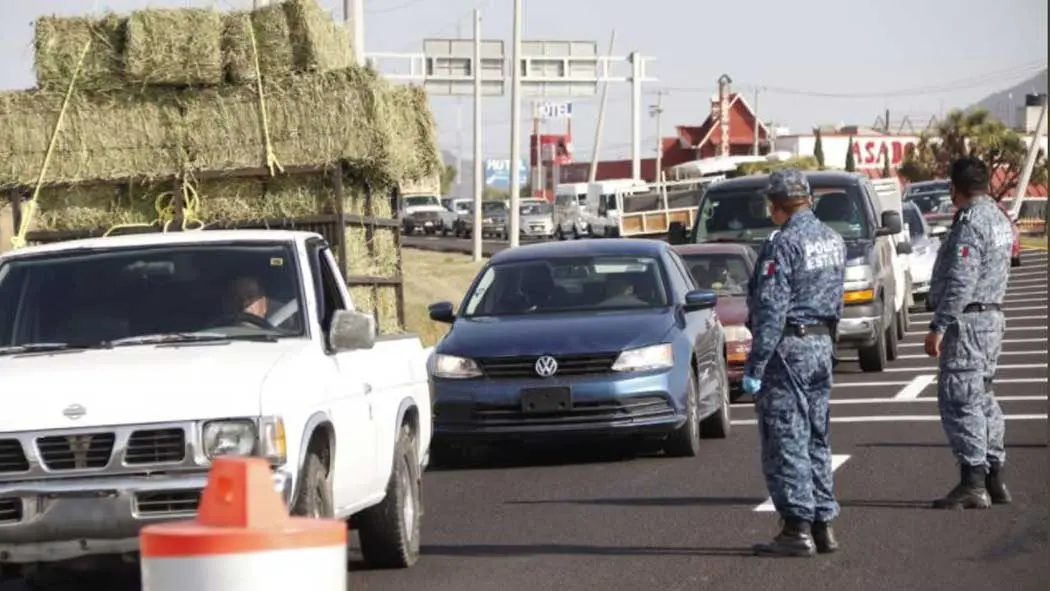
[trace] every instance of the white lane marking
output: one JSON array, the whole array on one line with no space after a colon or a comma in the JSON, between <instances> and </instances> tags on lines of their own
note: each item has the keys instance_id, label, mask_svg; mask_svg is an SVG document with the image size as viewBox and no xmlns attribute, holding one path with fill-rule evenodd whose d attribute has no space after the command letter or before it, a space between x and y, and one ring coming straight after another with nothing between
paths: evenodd
<instances>
[{"instance_id":1,"label":"white lane marking","mask_svg":"<svg viewBox=\"0 0 1050 591\"><path fill-rule=\"evenodd\" d=\"M926 374L917 376L906 386L899 391L893 398L898 400L905 399L914 399L919 397L924 389L929 385L935 381L937 374Z\"/></svg>"},{"instance_id":2,"label":"white lane marking","mask_svg":"<svg viewBox=\"0 0 1050 591\"><path fill-rule=\"evenodd\" d=\"M1043 295L1042 297L1028 298L1004 298L1004 302L1012 303L1040 302L1047 302L1047 296Z\"/></svg>"},{"instance_id":3,"label":"white lane marking","mask_svg":"<svg viewBox=\"0 0 1050 591\"><path fill-rule=\"evenodd\" d=\"M1041 306L1028 306L1004 307L1000 310L1005 313L1008 312L1029 311L1038 310L1047 310L1048 306L1045 305ZM1046 315L1040 316L1006 316L1007 321L1011 320L1028 319L1047 319ZM928 317L933 315L933 312L922 312L913 314L913 316L919 316Z\"/></svg>"},{"instance_id":4,"label":"white lane marking","mask_svg":"<svg viewBox=\"0 0 1050 591\"><path fill-rule=\"evenodd\" d=\"M1000 356L1016 356L1039 355L1046 356L1049 352L1045 350L1019 351L1004 351L1000 353ZM906 355L899 355L896 359L920 359L928 357L924 354L910 354Z\"/></svg>"},{"instance_id":5,"label":"white lane marking","mask_svg":"<svg viewBox=\"0 0 1050 591\"><path fill-rule=\"evenodd\" d=\"M904 368L896 367L894 368L885 368L882 372L892 372L896 373L913 372L923 372L936 371L936 367L910 367ZM1024 369L1047 368L1047 364L1016 364L998 365L998 370L1011 369Z\"/></svg>"},{"instance_id":6,"label":"white lane marking","mask_svg":"<svg viewBox=\"0 0 1050 591\"><path fill-rule=\"evenodd\" d=\"M1038 338L1024 338L1020 339L1004 339L1000 341L1002 344L1027 343L1046 343L1048 339ZM913 343L900 343L898 347L910 347L917 348L924 347L924 343L920 342Z\"/></svg>"},{"instance_id":7,"label":"white lane marking","mask_svg":"<svg viewBox=\"0 0 1050 591\"><path fill-rule=\"evenodd\" d=\"M831 467L833 472L843 465L851 456L843 454L844 455L833 454L831 458ZM753 512L775 512L775 508L771 498L767 498L763 503L754 508Z\"/></svg>"},{"instance_id":8,"label":"white lane marking","mask_svg":"<svg viewBox=\"0 0 1050 591\"><path fill-rule=\"evenodd\" d=\"M860 382L836 382L833 387L833 393L837 389L845 389L855 387L874 387L897 386L905 386L912 383L912 379L907 381ZM995 384L1026 383L1046 383L1050 384L1050 378L995 378ZM932 383L937 383L936 376ZM936 368L930 368L932 372Z\"/></svg>"},{"instance_id":9,"label":"white lane marking","mask_svg":"<svg viewBox=\"0 0 1050 591\"><path fill-rule=\"evenodd\" d=\"M1021 332L1042 331L1046 331L1047 327L1045 324L1041 326L1036 325L1034 326L1009 326L1009 323L1004 331L1009 332Z\"/></svg>"},{"instance_id":10,"label":"white lane marking","mask_svg":"<svg viewBox=\"0 0 1050 591\"><path fill-rule=\"evenodd\" d=\"M1034 283L1046 283L1047 279L1046 277L1039 277L1035 278L1023 278L1015 280L1011 278L1008 282L1008 286L1013 285L1027 284Z\"/></svg>"},{"instance_id":11,"label":"white lane marking","mask_svg":"<svg viewBox=\"0 0 1050 591\"><path fill-rule=\"evenodd\" d=\"M879 404L920 403L928 403L937 402L937 397L917 397L908 399L896 398L862 398L830 399L829 404L836 404L851 405L860 404L864 405ZM995 396L996 401L1003 402L1047 401L1049 396L1043 395L1018 395L1016 396Z\"/></svg>"},{"instance_id":12,"label":"white lane marking","mask_svg":"<svg viewBox=\"0 0 1050 591\"><path fill-rule=\"evenodd\" d=\"M834 417L830 418L830 423L875 423L898 422L941 422L940 415L884 415L882 416L840 417ZM1017 414L1003 416L1004 420L1048 420L1048 414ZM733 426L740 426L757 425L757 419L743 419L731 421Z\"/></svg>"},{"instance_id":13,"label":"white lane marking","mask_svg":"<svg viewBox=\"0 0 1050 591\"><path fill-rule=\"evenodd\" d=\"M1027 295L1046 294L1048 290L1044 287L1028 287L1026 288L1021 288L1011 289L1006 292L1006 295L1010 296L1023 295Z\"/></svg>"}]
</instances>

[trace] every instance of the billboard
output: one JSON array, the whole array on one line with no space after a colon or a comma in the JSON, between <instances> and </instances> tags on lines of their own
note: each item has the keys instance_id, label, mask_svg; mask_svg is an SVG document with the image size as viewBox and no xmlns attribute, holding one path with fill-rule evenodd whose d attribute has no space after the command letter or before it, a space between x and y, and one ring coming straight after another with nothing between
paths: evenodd
<instances>
[{"instance_id":1,"label":"billboard","mask_svg":"<svg viewBox=\"0 0 1050 591\"><path fill-rule=\"evenodd\" d=\"M510 159L486 159L484 165L484 180L486 186L501 189L509 189L511 182L511 163ZM524 186L528 184L529 168L527 158L520 158L518 165L518 176L520 185Z\"/></svg>"}]
</instances>

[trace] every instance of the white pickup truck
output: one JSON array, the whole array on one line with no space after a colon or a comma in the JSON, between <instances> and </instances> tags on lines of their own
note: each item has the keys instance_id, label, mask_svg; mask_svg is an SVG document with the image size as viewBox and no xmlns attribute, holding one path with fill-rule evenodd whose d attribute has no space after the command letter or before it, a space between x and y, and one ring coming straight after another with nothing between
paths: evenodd
<instances>
[{"instance_id":1,"label":"white pickup truck","mask_svg":"<svg viewBox=\"0 0 1050 591\"><path fill-rule=\"evenodd\" d=\"M274 485L294 515L345 518L358 531L365 562L376 567L408 567L417 560L420 541L421 475L426 465L432 429L425 350L417 336L377 337L372 315L356 312L334 256L321 236L307 232L236 230L145 234L73 241L25 248L0 255L0 373L5 404L0 417L0 573L19 577L28 565L107 555L134 559L139 528L148 523L193 518L212 458L231 455L262 457L271 461Z\"/></svg>"}]
</instances>

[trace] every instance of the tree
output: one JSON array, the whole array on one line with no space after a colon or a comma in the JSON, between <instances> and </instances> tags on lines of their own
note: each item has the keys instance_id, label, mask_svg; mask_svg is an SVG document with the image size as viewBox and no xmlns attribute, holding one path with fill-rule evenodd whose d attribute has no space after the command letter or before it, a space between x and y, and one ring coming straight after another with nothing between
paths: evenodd
<instances>
[{"instance_id":1,"label":"tree","mask_svg":"<svg viewBox=\"0 0 1050 591\"><path fill-rule=\"evenodd\" d=\"M458 172L454 165L449 164L444 166L441 172L440 185L441 195L447 195L450 193L451 187L457 176Z\"/></svg>"},{"instance_id":2,"label":"tree","mask_svg":"<svg viewBox=\"0 0 1050 591\"><path fill-rule=\"evenodd\" d=\"M845 170L849 172L855 172L856 168L855 164L854 147L854 143L853 136L851 135L848 142L846 159L845 164Z\"/></svg>"},{"instance_id":3,"label":"tree","mask_svg":"<svg viewBox=\"0 0 1050 591\"><path fill-rule=\"evenodd\" d=\"M822 137L820 129L818 128L814 130L815 135L814 156L818 164L818 170L825 170L825 156L822 143Z\"/></svg>"},{"instance_id":4,"label":"tree","mask_svg":"<svg viewBox=\"0 0 1050 591\"><path fill-rule=\"evenodd\" d=\"M741 164L737 169L744 175L768 174L776 170L789 167L804 171L822 170L816 157L806 156L800 156L791 158L781 161L774 161L758 162Z\"/></svg>"},{"instance_id":5,"label":"tree","mask_svg":"<svg viewBox=\"0 0 1050 591\"><path fill-rule=\"evenodd\" d=\"M976 109L968 112L954 110L930 132L922 133L915 149L907 152L900 173L911 182L948 177L951 162L960 157L971 156L979 158L987 164L992 181L991 194L998 199L1016 192L1022 174L1028 146L1022 137L984 109ZM1048 168L1045 154L1040 150L1029 184L1046 184Z\"/></svg>"},{"instance_id":6,"label":"tree","mask_svg":"<svg viewBox=\"0 0 1050 591\"><path fill-rule=\"evenodd\" d=\"M883 161L882 178L890 178L892 173L890 163L889 149L888 146L884 146L882 151Z\"/></svg>"}]
</instances>

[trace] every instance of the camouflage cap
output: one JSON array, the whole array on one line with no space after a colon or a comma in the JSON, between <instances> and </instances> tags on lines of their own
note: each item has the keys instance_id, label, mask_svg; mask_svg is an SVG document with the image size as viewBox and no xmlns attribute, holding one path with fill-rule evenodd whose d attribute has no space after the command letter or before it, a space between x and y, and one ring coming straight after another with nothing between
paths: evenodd
<instances>
[{"instance_id":1,"label":"camouflage cap","mask_svg":"<svg viewBox=\"0 0 1050 591\"><path fill-rule=\"evenodd\" d=\"M793 168L784 168L773 172L769 175L768 184L765 190L766 195L786 198L799 197L807 197L811 195L811 188L806 176L803 172Z\"/></svg>"}]
</instances>

